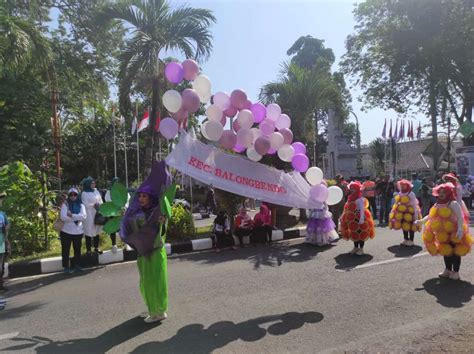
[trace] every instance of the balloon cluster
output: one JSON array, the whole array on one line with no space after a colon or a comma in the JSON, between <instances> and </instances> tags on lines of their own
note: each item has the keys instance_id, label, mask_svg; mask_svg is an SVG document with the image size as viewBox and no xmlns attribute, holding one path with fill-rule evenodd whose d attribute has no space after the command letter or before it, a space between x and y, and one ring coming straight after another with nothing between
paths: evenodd
<instances>
[{"instance_id":1,"label":"balloon cluster","mask_svg":"<svg viewBox=\"0 0 474 354\"><path fill-rule=\"evenodd\" d=\"M281 108L278 104L272 103L266 106L260 102L252 103L243 89L236 89L229 94L225 92L218 92L212 95L211 88L211 82L207 76L200 74L198 64L189 58L181 63L175 62L168 63L165 68L165 75L168 81L174 84L179 84L184 80L192 81L192 89L185 89L181 94L175 90L168 90L163 96L163 104L172 117L163 119L160 126L160 132L166 139L173 139L178 134L178 124L187 118L188 114L197 112L201 103L206 104L212 99L211 103L206 109L206 119L201 126L201 133L207 139L217 143L223 148L241 153L246 152L247 158L258 163L266 155L277 155L281 160L290 163L295 171L306 174L308 182L312 185L310 198L315 201L326 202L336 205L342 198L342 190L338 187L328 187L322 184L323 176L322 170L316 167L309 168L309 159L306 154L306 146L302 143L293 141L293 133L291 129L291 118L282 112ZM224 129L228 119L236 118L228 129Z\"/></svg>"}]
</instances>

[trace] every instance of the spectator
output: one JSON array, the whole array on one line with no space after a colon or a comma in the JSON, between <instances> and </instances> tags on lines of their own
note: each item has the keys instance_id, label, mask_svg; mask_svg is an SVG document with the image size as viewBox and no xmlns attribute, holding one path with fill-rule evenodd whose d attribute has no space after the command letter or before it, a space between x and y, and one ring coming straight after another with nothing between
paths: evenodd
<instances>
[{"instance_id":1,"label":"spectator","mask_svg":"<svg viewBox=\"0 0 474 354\"><path fill-rule=\"evenodd\" d=\"M118 250L116 243L116 232L110 234L111 241L112 245L112 253L116 253ZM108 189L106 193L104 198L106 203L107 202L111 202L112 201L111 194L111 189ZM111 188L112 188L114 184L120 181L121 180L117 177L112 178ZM130 195L127 192L127 202L124 208L128 208L128 204L130 199Z\"/></svg>"},{"instance_id":2,"label":"spectator","mask_svg":"<svg viewBox=\"0 0 474 354\"><path fill-rule=\"evenodd\" d=\"M430 176L422 179L422 183L420 189L421 208L423 217L427 215L428 215L430 209L432 205L432 184Z\"/></svg>"},{"instance_id":3,"label":"spectator","mask_svg":"<svg viewBox=\"0 0 474 354\"><path fill-rule=\"evenodd\" d=\"M344 206L348 193L347 182L344 181L344 177L340 174L337 174L335 178L336 182L336 186L340 187L342 190L344 195L341 201L337 204L333 205L329 207L329 210L332 214L332 218L335 225L335 229L337 233L339 229L339 220L342 214Z\"/></svg>"},{"instance_id":4,"label":"spectator","mask_svg":"<svg viewBox=\"0 0 474 354\"><path fill-rule=\"evenodd\" d=\"M370 176L366 176L365 180L362 186L363 188L363 195L369 202L370 207L373 217L373 219L377 219L376 195L376 186L375 182L371 180Z\"/></svg>"},{"instance_id":5,"label":"spectator","mask_svg":"<svg viewBox=\"0 0 474 354\"><path fill-rule=\"evenodd\" d=\"M96 215L99 207L103 202L100 192L96 188L96 181L92 177L88 177L83 180L83 191L81 194L81 200L86 209L86 219L83 223L86 244L87 254L91 255L92 242L94 246L94 252L98 255L103 253L99 248L99 235L102 231L103 225L96 225Z\"/></svg>"},{"instance_id":6,"label":"spectator","mask_svg":"<svg viewBox=\"0 0 474 354\"><path fill-rule=\"evenodd\" d=\"M64 273L68 274L74 272L71 266L69 257L71 244L73 245L74 255L74 271L77 272L81 271L80 262L82 239L84 233L83 224L84 220L86 220L86 211L85 207L78 198L78 190L72 187L68 192L68 200L62 204L61 209L60 216L64 224L60 232L60 236L62 252L62 264L64 269Z\"/></svg>"},{"instance_id":7,"label":"spectator","mask_svg":"<svg viewBox=\"0 0 474 354\"><path fill-rule=\"evenodd\" d=\"M216 252L220 252L220 249L225 247L229 243L231 243L234 250L236 249L233 238L230 231L230 224L229 219L225 211L220 211L214 221L212 233L213 233L213 241Z\"/></svg>"},{"instance_id":8,"label":"spectator","mask_svg":"<svg viewBox=\"0 0 474 354\"><path fill-rule=\"evenodd\" d=\"M419 179L417 173L413 173L412 175L412 179L411 181L413 186L413 190L412 190L419 202L420 204L421 202L421 190L422 180Z\"/></svg>"},{"instance_id":9,"label":"spectator","mask_svg":"<svg viewBox=\"0 0 474 354\"><path fill-rule=\"evenodd\" d=\"M389 217L393 195L395 191L395 186L389 175L385 175L383 179L378 183L376 187L376 191L380 198L380 207L379 222L379 226L384 227L388 225L389 221Z\"/></svg>"},{"instance_id":10,"label":"spectator","mask_svg":"<svg viewBox=\"0 0 474 354\"><path fill-rule=\"evenodd\" d=\"M213 188L213 187L212 183L209 187L206 197L206 209L208 210L210 209L213 214L216 215L217 213L217 205L215 197L215 192Z\"/></svg>"},{"instance_id":11,"label":"spectator","mask_svg":"<svg viewBox=\"0 0 474 354\"><path fill-rule=\"evenodd\" d=\"M9 290L3 285L4 266L7 255L11 253L9 240L8 239L8 233L10 226L8 219L6 215L3 211L0 211L0 262L1 266L0 283L0 292L4 292ZM6 193L0 193L0 207L3 202L3 200L6 196Z\"/></svg>"},{"instance_id":12,"label":"spectator","mask_svg":"<svg viewBox=\"0 0 474 354\"><path fill-rule=\"evenodd\" d=\"M263 204L260 207L260 211L256 214L254 218L253 225L254 225L252 235L251 237L252 243L271 243L272 239L272 222L270 213L267 205Z\"/></svg>"},{"instance_id":13,"label":"spectator","mask_svg":"<svg viewBox=\"0 0 474 354\"><path fill-rule=\"evenodd\" d=\"M238 215L236 216L234 224L235 229L234 230L234 235L238 237L239 241L241 247L244 247L243 238L245 236L250 236L252 232L253 225L252 224L252 220L245 207L241 207L241 208Z\"/></svg>"}]
</instances>

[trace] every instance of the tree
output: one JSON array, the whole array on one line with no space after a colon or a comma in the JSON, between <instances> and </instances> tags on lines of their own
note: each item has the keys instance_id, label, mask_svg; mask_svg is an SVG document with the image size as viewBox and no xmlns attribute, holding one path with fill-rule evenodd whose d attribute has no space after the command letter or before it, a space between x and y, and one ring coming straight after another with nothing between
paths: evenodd
<instances>
[{"instance_id":1,"label":"tree","mask_svg":"<svg viewBox=\"0 0 474 354\"><path fill-rule=\"evenodd\" d=\"M374 140L369 144L370 153L370 157L371 156L374 169L377 175L385 173L385 142L380 138L378 138Z\"/></svg>"},{"instance_id":2,"label":"tree","mask_svg":"<svg viewBox=\"0 0 474 354\"><path fill-rule=\"evenodd\" d=\"M159 81L163 71L163 62L159 59L164 50L177 50L183 53L186 57L199 59L205 58L210 54L212 47L212 36L208 27L216 21L210 10L187 7L183 7L172 10L166 0L128 0L106 6L99 16L100 22L108 24L114 21L123 26L127 29L126 45L119 57L119 93L121 101L125 101L135 80L144 74L151 78L151 105L150 126L146 144L145 161L145 169L147 173L151 168L153 157L154 131L155 121L160 104Z\"/></svg>"}]
</instances>

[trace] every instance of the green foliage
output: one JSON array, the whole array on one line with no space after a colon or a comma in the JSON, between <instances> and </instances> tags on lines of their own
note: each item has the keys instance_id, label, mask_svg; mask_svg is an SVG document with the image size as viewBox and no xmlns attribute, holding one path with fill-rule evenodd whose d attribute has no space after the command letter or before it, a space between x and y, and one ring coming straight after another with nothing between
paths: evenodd
<instances>
[{"instance_id":1,"label":"green foliage","mask_svg":"<svg viewBox=\"0 0 474 354\"><path fill-rule=\"evenodd\" d=\"M381 175L385 173L385 143L382 138L377 138L371 142L369 146L370 148L370 153L372 160L373 166L375 171L375 175Z\"/></svg>"},{"instance_id":2,"label":"green foliage","mask_svg":"<svg viewBox=\"0 0 474 354\"><path fill-rule=\"evenodd\" d=\"M123 208L126 204L128 200L128 192L126 188L123 184L117 182L112 186L111 191L111 195L112 203L116 206L120 208Z\"/></svg>"},{"instance_id":3,"label":"green foliage","mask_svg":"<svg viewBox=\"0 0 474 354\"><path fill-rule=\"evenodd\" d=\"M192 213L179 204L171 206L172 212L172 217L168 223L167 238L169 242L183 241L192 237L194 233L194 223Z\"/></svg>"},{"instance_id":4,"label":"green foliage","mask_svg":"<svg viewBox=\"0 0 474 354\"><path fill-rule=\"evenodd\" d=\"M245 197L222 190L216 188L215 193L216 199L219 210L222 210L226 211L230 219L232 226L233 224L234 218L237 213L239 209L243 204Z\"/></svg>"},{"instance_id":5,"label":"green foliage","mask_svg":"<svg viewBox=\"0 0 474 354\"><path fill-rule=\"evenodd\" d=\"M115 216L107 221L107 222L104 226L103 231L109 234L119 231L121 223L122 217L123 216Z\"/></svg>"},{"instance_id":6,"label":"green foliage","mask_svg":"<svg viewBox=\"0 0 474 354\"><path fill-rule=\"evenodd\" d=\"M107 217L117 216L120 215L121 208L116 205L115 203L111 202L107 202L102 204L101 204L99 209L101 214Z\"/></svg>"}]
</instances>

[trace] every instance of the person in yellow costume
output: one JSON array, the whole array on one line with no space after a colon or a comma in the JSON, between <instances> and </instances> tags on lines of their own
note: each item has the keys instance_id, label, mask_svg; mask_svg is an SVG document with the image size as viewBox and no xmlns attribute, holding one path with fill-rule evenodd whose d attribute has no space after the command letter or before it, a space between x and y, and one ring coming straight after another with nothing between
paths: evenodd
<instances>
[{"instance_id":1,"label":"person in yellow costume","mask_svg":"<svg viewBox=\"0 0 474 354\"><path fill-rule=\"evenodd\" d=\"M461 206L456 200L456 195L455 186L450 183L446 183L433 188L433 195L437 198L436 203L430 210L429 215L416 223L426 222L422 237L428 252L433 256L438 255L444 256L445 270L438 276L442 278L448 278L454 280L460 280L459 272L461 263L461 257L469 253L472 245L473 240L469 232L469 228L464 218Z\"/></svg>"},{"instance_id":2,"label":"person in yellow costume","mask_svg":"<svg viewBox=\"0 0 474 354\"><path fill-rule=\"evenodd\" d=\"M414 237L416 231L421 231L421 226L414 223L417 220L421 219L421 213L416 195L412 191L413 185L410 181L403 179L396 184L399 192L395 197L395 202L389 216L390 221L389 226L390 229L399 230L403 230L404 240L399 244L402 246L406 246L410 247L414 246Z\"/></svg>"}]
</instances>

